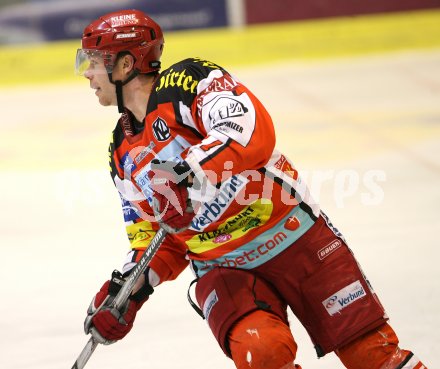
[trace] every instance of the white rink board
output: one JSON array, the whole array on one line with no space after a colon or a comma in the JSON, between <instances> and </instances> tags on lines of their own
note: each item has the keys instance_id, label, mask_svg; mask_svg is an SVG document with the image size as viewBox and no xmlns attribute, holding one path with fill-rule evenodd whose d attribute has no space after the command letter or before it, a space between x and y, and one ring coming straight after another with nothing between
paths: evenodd
<instances>
[{"instance_id":1,"label":"white rink board","mask_svg":"<svg viewBox=\"0 0 440 369\"><path fill-rule=\"evenodd\" d=\"M293 159L332 220L344 234L383 303L401 340L401 346L415 351L430 368L440 367L440 360L434 351L440 344L439 238L440 224L437 208L440 204L440 51L404 53L303 64L291 63L231 70L260 98L274 118L278 134L278 147ZM2 129L0 186L1 200L0 236L3 284L0 308L0 368L5 369L70 369L87 340L81 329L86 309L93 295L114 268L120 268L128 248L118 199L107 172L107 141L117 116L116 109L100 107L87 82L79 84L7 89L0 90L3 118L0 124ZM160 286L139 314L135 327L126 340L111 346L98 348L85 368L98 369L234 368L233 363L224 357L204 323L186 302L186 289L191 278L188 270L177 281ZM306 332L292 316L292 330L299 346L298 361L304 368L334 369L343 367L332 353L318 361Z\"/></svg>"}]
</instances>

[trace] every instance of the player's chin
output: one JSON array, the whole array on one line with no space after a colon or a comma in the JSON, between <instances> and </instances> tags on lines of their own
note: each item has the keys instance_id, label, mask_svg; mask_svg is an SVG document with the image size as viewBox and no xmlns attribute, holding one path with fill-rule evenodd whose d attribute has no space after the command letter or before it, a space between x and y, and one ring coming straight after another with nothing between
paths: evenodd
<instances>
[{"instance_id":1,"label":"player's chin","mask_svg":"<svg viewBox=\"0 0 440 369\"><path fill-rule=\"evenodd\" d=\"M99 101L100 105L105 106L112 106L117 105L111 99L107 98L104 96L98 96Z\"/></svg>"}]
</instances>

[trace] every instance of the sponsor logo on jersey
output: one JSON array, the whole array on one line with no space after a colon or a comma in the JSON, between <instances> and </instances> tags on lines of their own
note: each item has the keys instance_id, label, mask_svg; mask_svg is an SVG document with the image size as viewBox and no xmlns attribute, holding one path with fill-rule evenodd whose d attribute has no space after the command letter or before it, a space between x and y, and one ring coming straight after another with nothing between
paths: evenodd
<instances>
[{"instance_id":1,"label":"sponsor logo on jersey","mask_svg":"<svg viewBox=\"0 0 440 369\"><path fill-rule=\"evenodd\" d=\"M240 253L234 252L234 256L231 255L217 259L217 262L214 263L210 262L205 262L205 264L200 267L200 270L204 270L211 269L215 267L226 267L233 268L246 267L250 265L257 260L266 256L270 255L270 251L274 249L279 245L280 245L287 239L287 235L283 232L279 232L265 242L260 244L254 249L242 250Z\"/></svg>"},{"instance_id":2,"label":"sponsor logo on jersey","mask_svg":"<svg viewBox=\"0 0 440 369\"><path fill-rule=\"evenodd\" d=\"M338 249L342 244L342 243L340 240L336 239L321 249L317 252L318 256L318 257L321 261Z\"/></svg>"},{"instance_id":3,"label":"sponsor logo on jersey","mask_svg":"<svg viewBox=\"0 0 440 369\"><path fill-rule=\"evenodd\" d=\"M246 184L246 178L235 175L229 179L222 183L217 196L211 201L205 202L197 215L191 223L191 228L195 230L200 231L220 217L233 201L236 195Z\"/></svg>"},{"instance_id":4,"label":"sponsor logo on jersey","mask_svg":"<svg viewBox=\"0 0 440 369\"><path fill-rule=\"evenodd\" d=\"M243 229L243 232L245 232L250 229L252 228L256 228L256 227L260 226L261 222L261 220L257 217L253 218L251 218L247 223Z\"/></svg>"},{"instance_id":5,"label":"sponsor logo on jersey","mask_svg":"<svg viewBox=\"0 0 440 369\"><path fill-rule=\"evenodd\" d=\"M291 164L287 161L287 158L283 155L282 154L280 158L274 165L275 168L282 171L291 177L296 180L298 179L298 174L297 170L293 168Z\"/></svg>"},{"instance_id":6,"label":"sponsor logo on jersey","mask_svg":"<svg viewBox=\"0 0 440 369\"><path fill-rule=\"evenodd\" d=\"M208 94L212 92L216 92L231 91L238 85L236 81L234 81L230 75L223 74L219 71L214 71L213 74L222 76L218 78L214 78L207 88L206 88L198 95L197 100L197 107L200 112L204 104L204 99Z\"/></svg>"},{"instance_id":7,"label":"sponsor logo on jersey","mask_svg":"<svg viewBox=\"0 0 440 369\"><path fill-rule=\"evenodd\" d=\"M294 216L290 216L286 221L284 225L284 228L288 230L293 231L297 230L299 228L301 224L298 218Z\"/></svg>"},{"instance_id":8,"label":"sponsor logo on jersey","mask_svg":"<svg viewBox=\"0 0 440 369\"><path fill-rule=\"evenodd\" d=\"M167 140L171 137L170 132L170 130L166 122L161 118L159 117L153 122L152 127L154 136L158 141L162 142Z\"/></svg>"},{"instance_id":9,"label":"sponsor logo on jersey","mask_svg":"<svg viewBox=\"0 0 440 369\"><path fill-rule=\"evenodd\" d=\"M198 277L201 277L211 270L216 267L235 267L245 269L253 269L263 264L272 259L288 248L315 224L315 220L311 216L300 208L296 208L280 220L273 224L268 229L261 233L256 230L252 233L247 235L246 239L231 244L232 238L228 243L219 245L221 247L218 251L214 249L212 253L206 253L204 259L210 260L196 260L191 257L194 271ZM292 216L296 216L301 221L301 227L294 232L288 232L284 226L287 219ZM205 245L208 243L204 242L200 245ZM234 232L229 233L234 237ZM265 228L269 224L266 222Z\"/></svg>"},{"instance_id":10,"label":"sponsor logo on jersey","mask_svg":"<svg viewBox=\"0 0 440 369\"><path fill-rule=\"evenodd\" d=\"M218 297L216 293L216 290L213 290L207 297L204 303L203 308L203 313L206 320L208 321L210 314L214 306L218 301Z\"/></svg>"},{"instance_id":11,"label":"sponsor logo on jersey","mask_svg":"<svg viewBox=\"0 0 440 369\"><path fill-rule=\"evenodd\" d=\"M125 223L126 222L128 222L133 221L139 217L137 213L137 209L128 201L127 201L121 197L122 203L122 209Z\"/></svg>"},{"instance_id":12,"label":"sponsor logo on jersey","mask_svg":"<svg viewBox=\"0 0 440 369\"><path fill-rule=\"evenodd\" d=\"M156 145L152 140L149 145L143 148L139 154L135 157L135 161L137 165L138 164L153 150Z\"/></svg>"},{"instance_id":13,"label":"sponsor logo on jersey","mask_svg":"<svg viewBox=\"0 0 440 369\"><path fill-rule=\"evenodd\" d=\"M196 57L197 58L193 58L193 62L202 64L203 67L207 67L211 69L220 69L219 66L212 62Z\"/></svg>"},{"instance_id":14,"label":"sponsor logo on jersey","mask_svg":"<svg viewBox=\"0 0 440 369\"><path fill-rule=\"evenodd\" d=\"M238 117L242 116L249 111L244 105L244 104L237 100L233 99L229 97L220 97L214 104L210 110L209 115L211 122L215 123L215 122L230 118Z\"/></svg>"},{"instance_id":15,"label":"sponsor logo on jersey","mask_svg":"<svg viewBox=\"0 0 440 369\"><path fill-rule=\"evenodd\" d=\"M229 91L233 90L236 85L237 87L237 83L228 75L223 75L222 77L213 79L209 86L203 91L203 95L204 94L211 92L218 92Z\"/></svg>"},{"instance_id":16,"label":"sponsor logo on jersey","mask_svg":"<svg viewBox=\"0 0 440 369\"><path fill-rule=\"evenodd\" d=\"M216 229L212 231L199 233L188 240L186 242L190 251L197 253L201 253L218 247L220 244L214 241L221 239L224 243L236 240L244 236L250 231L267 223L271 216L273 209L273 203L267 199L259 199L247 206L237 214L228 218Z\"/></svg>"},{"instance_id":17,"label":"sponsor logo on jersey","mask_svg":"<svg viewBox=\"0 0 440 369\"><path fill-rule=\"evenodd\" d=\"M152 224L148 221L144 221L137 223L133 224L126 227L126 231L132 248L143 248L148 247L150 241L156 233L152 228Z\"/></svg>"},{"instance_id":18,"label":"sponsor logo on jersey","mask_svg":"<svg viewBox=\"0 0 440 369\"><path fill-rule=\"evenodd\" d=\"M233 237L229 234L222 234L218 236L212 241L215 243L223 243L228 241Z\"/></svg>"},{"instance_id":19,"label":"sponsor logo on jersey","mask_svg":"<svg viewBox=\"0 0 440 369\"><path fill-rule=\"evenodd\" d=\"M284 166L284 165L287 161L286 157L283 155L282 154L280 158L274 165L274 167L279 170L283 170Z\"/></svg>"},{"instance_id":20,"label":"sponsor logo on jersey","mask_svg":"<svg viewBox=\"0 0 440 369\"><path fill-rule=\"evenodd\" d=\"M129 173L133 172L137 167L133 160L130 156L128 152L126 152L121 159L119 165L123 170L126 174L127 172Z\"/></svg>"},{"instance_id":21,"label":"sponsor logo on jersey","mask_svg":"<svg viewBox=\"0 0 440 369\"><path fill-rule=\"evenodd\" d=\"M340 290L322 302L323 305L331 317L347 307L356 301L366 296L366 292L359 280L358 280Z\"/></svg>"},{"instance_id":22,"label":"sponsor logo on jersey","mask_svg":"<svg viewBox=\"0 0 440 369\"><path fill-rule=\"evenodd\" d=\"M194 94L196 91L197 86L200 81L193 79L193 76L187 74L187 70L185 69L179 72L175 71L171 68L162 75L159 81L159 85L155 88L156 92L157 92L163 89L166 89L170 87L177 87L182 89L185 91L189 91Z\"/></svg>"},{"instance_id":23,"label":"sponsor logo on jersey","mask_svg":"<svg viewBox=\"0 0 440 369\"><path fill-rule=\"evenodd\" d=\"M226 122L221 122L213 125L212 128L217 130L219 131L223 131L227 132L230 129L232 129L240 133L244 132L243 131L243 127L240 125L233 122L228 121Z\"/></svg>"}]
</instances>

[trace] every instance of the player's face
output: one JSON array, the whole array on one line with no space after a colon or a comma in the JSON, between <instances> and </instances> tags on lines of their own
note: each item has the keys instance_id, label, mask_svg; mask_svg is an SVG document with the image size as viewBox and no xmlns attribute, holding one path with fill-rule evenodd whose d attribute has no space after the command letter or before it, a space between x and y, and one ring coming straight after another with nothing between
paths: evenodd
<instances>
[{"instance_id":1,"label":"player's face","mask_svg":"<svg viewBox=\"0 0 440 369\"><path fill-rule=\"evenodd\" d=\"M90 56L90 63L88 67L84 72L84 76L90 81L90 87L95 90L95 95L98 97L100 104L104 106L117 105L117 102L115 89L115 85L110 82L107 71L104 65L102 57L96 56Z\"/></svg>"}]
</instances>

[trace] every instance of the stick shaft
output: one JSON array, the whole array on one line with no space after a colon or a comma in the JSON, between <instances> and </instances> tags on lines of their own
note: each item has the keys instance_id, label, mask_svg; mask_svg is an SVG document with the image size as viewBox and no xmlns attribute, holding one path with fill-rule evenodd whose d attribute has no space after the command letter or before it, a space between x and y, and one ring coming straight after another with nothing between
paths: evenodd
<instances>
[{"instance_id":1,"label":"stick shaft","mask_svg":"<svg viewBox=\"0 0 440 369\"><path fill-rule=\"evenodd\" d=\"M113 307L119 310L125 303L129 297L136 283L141 275L143 274L151 260L159 248L163 241L167 233L163 228L159 228L156 234L151 241L148 247L144 252L141 258L131 272L121 289L116 296L111 305Z\"/></svg>"},{"instance_id":2,"label":"stick shaft","mask_svg":"<svg viewBox=\"0 0 440 369\"><path fill-rule=\"evenodd\" d=\"M92 355L98 344L94 339L95 338L91 337L85 346L80 354L72 367L72 369L80 369L84 368L89 359Z\"/></svg>"}]
</instances>

